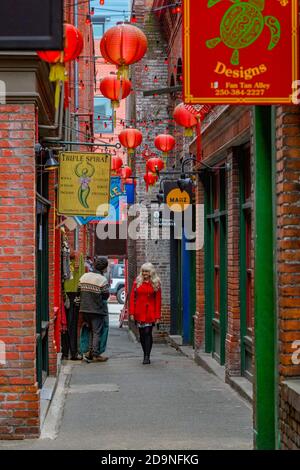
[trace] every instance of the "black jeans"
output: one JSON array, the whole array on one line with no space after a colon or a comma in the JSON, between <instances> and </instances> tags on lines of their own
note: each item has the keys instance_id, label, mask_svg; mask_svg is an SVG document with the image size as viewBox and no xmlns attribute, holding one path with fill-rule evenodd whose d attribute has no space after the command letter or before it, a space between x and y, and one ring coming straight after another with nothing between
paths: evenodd
<instances>
[{"instance_id":1,"label":"black jeans","mask_svg":"<svg viewBox=\"0 0 300 470\"><path fill-rule=\"evenodd\" d=\"M70 300L70 308L66 311L67 317L68 336L70 353L72 358L76 357L78 353L78 346L77 335L79 311L79 307L75 305L74 300L77 294L72 292L68 292L67 294ZM65 344L64 349L65 350L64 355L68 356L68 354L65 354L67 347Z\"/></svg>"},{"instance_id":2,"label":"black jeans","mask_svg":"<svg viewBox=\"0 0 300 470\"><path fill-rule=\"evenodd\" d=\"M100 339L103 327L104 327L104 321L106 316L97 314L84 313L84 319L88 324L90 330L89 345L89 351L92 356L100 356Z\"/></svg>"},{"instance_id":3,"label":"black jeans","mask_svg":"<svg viewBox=\"0 0 300 470\"><path fill-rule=\"evenodd\" d=\"M139 328L140 336L140 340L145 357L146 356L150 357L151 352L153 343L153 339L152 334L153 327L151 326L145 326L147 327Z\"/></svg>"}]
</instances>

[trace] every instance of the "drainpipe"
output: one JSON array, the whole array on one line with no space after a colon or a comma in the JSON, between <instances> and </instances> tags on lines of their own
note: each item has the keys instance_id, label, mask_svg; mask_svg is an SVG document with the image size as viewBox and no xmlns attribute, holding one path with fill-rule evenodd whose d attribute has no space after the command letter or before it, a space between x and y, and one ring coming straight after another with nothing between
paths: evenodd
<instances>
[{"instance_id":1,"label":"drainpipe","mask_svg":"<svg viewBox=\"0 0 300 470\"><path fill-rule=\"evenodd\" d=\"M62 140L63 136L63 127L64 107L64 86L63 82L60 82L60 93L59 114L59 120L58 125L50 126L46 126L40 125L39 128L44 129L57 130L58 128L58 136L54 137L45 137L44 136L43 141L48 142L57 142Z\"/></svg>"},{"instance_id":2,"label":"drainpipe","mask_svg":"<svg viewBox=\"0 0 300 470\"><path fill-rule=\"evenodd\" d=\"M59 118L60 106L57 107L55 111L55 117L54 124L52 125L39 125L38 127L42 129L57 130L59 126ZM61 89L60 92L61 94Z\"/></svg>"}]
</instances>

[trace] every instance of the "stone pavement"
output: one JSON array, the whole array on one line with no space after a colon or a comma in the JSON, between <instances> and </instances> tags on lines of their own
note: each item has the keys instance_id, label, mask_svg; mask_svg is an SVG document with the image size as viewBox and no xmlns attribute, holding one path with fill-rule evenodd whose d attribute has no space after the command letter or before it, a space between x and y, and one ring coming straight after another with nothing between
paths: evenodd
<instances>
[{"instance_id":1,"label":"stone pavement","mask_svg":"<svg viewBox=\"0 0 300 470\"><path fill-rule=\"evenodd\" d=\"M140 345L130 338L127 330L111 325L108 350L109 362L97 364L69 363L62 369L66 376L66 389L62 394L58 387L56 395L62 397L63 414L60 423L59 413L54 412L57 406L54 401L53 408L46 420L45 427L51 439L40 439L35 441L1 442L0 449L109 449L113 450L154 449L168 450L173 449L252 449L252 412L250 406L245 402L226 384L168 345L154 345L151 365L142 365L141 361L142 357ZM53 415L56 420L57 436L51 434L53 427Z\"/></svg>"}]
</instances>

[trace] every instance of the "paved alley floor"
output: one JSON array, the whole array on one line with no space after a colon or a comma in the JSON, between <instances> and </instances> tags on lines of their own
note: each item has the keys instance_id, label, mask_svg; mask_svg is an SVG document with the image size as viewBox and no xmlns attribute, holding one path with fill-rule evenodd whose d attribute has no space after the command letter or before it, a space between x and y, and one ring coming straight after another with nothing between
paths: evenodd
<instances>
[{"instance_id":1,"label":"paved alley floor","mask_svg":"<svg viewBox=\"0 0 300 470\"><path fill-rule=\"evenodd\" d=\"M252 412L250 406L239 397L231 388L168 345L154 345L150 365L143 365L140 344L135 342L129 337L127 329L121 329L116 326L116 321L111 323L108 352L110 358L107 363L93 364L78 363L67 364L70 375L65 397L63 413L56 439L41 439L34 441L10 442L0 442L0 449L93 449L97 450L104 449L112 450L159 449L167 450L174 449L252 449Z\"/></svg>"}]
</instances>

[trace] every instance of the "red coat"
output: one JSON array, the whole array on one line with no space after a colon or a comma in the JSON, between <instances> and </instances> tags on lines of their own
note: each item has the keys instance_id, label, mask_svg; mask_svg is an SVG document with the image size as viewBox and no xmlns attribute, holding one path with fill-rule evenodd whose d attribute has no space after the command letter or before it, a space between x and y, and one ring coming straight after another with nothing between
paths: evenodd
<instances>
[{"instance_id":1,"label":"red coat","mask_svg":"<svg viewBox=\"0 0 300 470\"><path fill-rule=\"evenodd\" d=\"M156 291L153 290L152 284L147 282L143 282L140 287L137 287L136 281L135 279L131 292L129 306L129 311L130 315L133 315L135 320L141 322L149 323L153 323L157 320L160 320L161 314L161 287Z\"/></svg>"}]
</instances>

